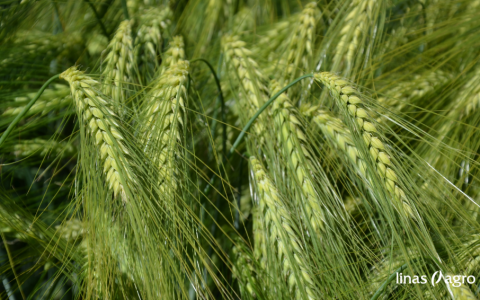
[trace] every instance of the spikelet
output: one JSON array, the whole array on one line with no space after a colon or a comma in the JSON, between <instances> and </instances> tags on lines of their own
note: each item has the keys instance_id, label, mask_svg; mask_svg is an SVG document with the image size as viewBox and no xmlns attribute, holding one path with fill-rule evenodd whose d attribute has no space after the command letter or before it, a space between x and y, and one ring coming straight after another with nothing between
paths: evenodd
<instances>
[{"instance_id":1,"label":"spikelet","mask_svg":"<svg viewBox=\"0 0 480 300\"><path fill-rule=\"evenodd\" d=\"M386 144L382 141L382 137L378 133L373 119L367 109L363 104L363 101L358 97L359 93L345 80L338 76L327 72L323 72L314 74L315 79L326 86L334 96L335 101L338 106L342 107L347 111L350 117L358 126L359 131L368 150L371 158L375 164L377 172L383 181L384 185L392 198L395 200L394 204L399 211L404 212L408 214L413 215L409 202L403 190L399 185L399 181L395 170L396 168L386 151Z\"/></svg>"},{"instance_id":2,"label":"spikelet","mask_svg":"<svg viewBox=\"0 0 480 300\"><path fill-rule=\"evenodd\" d=\"M99 83L79 70L75 67L71 67L61 74L60 78L66 80L69 84L79 120L83 126L87 127L87 133L96 143L99 158L102 163L104 172L109 189L114 192L115 196L121 194L123 199L126 201L122 179L128 180L133 182L133 178L128 168L126 168L122 158L129 153L123 142L124 138L119 131L119 126L114 119L115 115L106 105L108 104L99 92Z\"/></svg>"},{"instance_id":3,"label":"spikelet","mask_svg":"<svg viewBox=\"0 0 480 300\"><path fill-rule=\"evenodd\" d=\"M42 156L49 154L54 157L59 156L57 155L71 156L75 155L77 151L73 145L63 142L58 142L49 140L45 140L40 138L37 138L32 140L25 140L13 146L13 153L17 156L25 157L34 154Z\"/></svg>"},{"instance_id":4,"label":"spikelet","mask_svg":"<svg viewBox=\"0 0 480 300\"><path fill-rule=\"evenodd\" d=\"M131 82L133 78L134 54L131 34L133 22L132 20L126 20L121 22L114 36L110 42L106 50L108 54L105 59L102 74L104 84L102 92L113 99L116 111L123 112L123 106L125 105L127 96L127 84Z\"/></svg>"},{"instance_id":5,"label":"spikelet","mask_svg":"<svg viewBox=\"0 0 480 300\"><path fill-rule=\"evenodd\" d=\"M146 122L145 143L148 144L154 143L156 156L154 160L160 171L162 176L161 180L167 182L171 187L175 188L175 183L172 182L171 173L174 169L175 144L182 141L180 135L184 122L182 118L185 112L185 103L187 95L186 84L188 79L189 65L189 61L180 60L166 70L155 83L149 96L148 106L145 116ZM160 186L163 192L167 186L165 184ZM152 141L153 137L157 137L159 141Z\"/></svg>"},{"instance_id":6,"label":"spikelet","mask_svg":"<svg viewBox=\"0 0 480 300\"><path fill-rule=\"evenodd\" d=\"M340 39L335 50L335 55L333 59L334 62L338 62L340 59L344 58L348 68L352 66L355 54L359 46L362 35L368 29L369 21L372 17L373 12L376 2L375 0L355 0L351 2L349 11L344 20L344 25L340 31Z\"/></svg>"},{"instance_id":7,"label":"spikelet","mask_svg":"<svg viewBox=\"0 0 480 300\"><path fill-rule=\"evenodd\" d=\"M284 153L284 157L291 163L292 175L301 186L303 197L306 200L304 204L310 223L315 231L325 228L322 221L324 218L322 210L320 206L320 201L316 195L310 168L312 158L306 146L308 144L306 135L298 118L298 113L295 107L291 103L284 93L276 99L273 106L273 110L275 129L277 133L277 139ZM281 88L276 81L271 81L271 87L272 93L277 93Z\"/></svg>"},{"instance_id":8,"label":"spikelet","mask_svg":"<svg viewBox=\"0 0 480 300\"><path fill-rule=\"evenodd\" d=\"M159 63L158 57L160 56L163 40L163 33L167 29L171 22L172 11L168 7L160 9L151 6L151 8L143 10L141 16L142 23L138 30L135 42L137 55L142 63L146 73L153 74L153 71L158 67Z\"/></svg>"},{"instance_id":9,"label":"spikelet","mask_svg":"<svg viewBox=\"0 0 480 300\"><path fill-rule=\"evenodd\" d=\"M70 94L70 90L68 86L59 84L55 84L52 88L46 89L33 106L29 110L26 114L26 116L34 115L39 113L42 115L44 115L55 109L57 109L68 106L72 101ZM2 115L5 116L12 116L17 115L23 110L25 106L20 106L18 107L13 107L6 109ZM25 96L17 97L15 98L15 102L28 102L37 95L36 91L35 93L30 93Z\"/></svg>"},{"instance_id":10,"label":"spikelet","mask_svg":"<svg viewBox=\"0 0 480 300\"><path fill-rule=\"evenodd\" d=\"M295 299L303 299L303 295L301 290L303 287L308 299L319 299L315 289L311 271L307 262L307 255L301 245L300 239L295 229L296 227L289 211L284 205L276 188L273 183L268 177L259 161L255 157L251 157L250 162L252 167L252 171L258 193L259 207L263 212L266 232L269 232L270 236L269 241L273 243L276 248L279 259L278 261L282 263L283 275Z\"/></svg>"},{"instance_id":11,"label":"spikelet","mask_svg":"<svg viewBox=\"0 0 480 300\"><path fill-rule=\"evenodd\" d=\"M279 64L285 66L283 78L280 82L282 86L292 81L302 73L309 72L312 68L311 66L313 58L313 50L315 42L316 29L316 25L320 16L320 12L315 2L307 4L302 12L299 16L298 25L291 38L289 47L286 54L286 60Z\"/></svg>"}]
</instances>

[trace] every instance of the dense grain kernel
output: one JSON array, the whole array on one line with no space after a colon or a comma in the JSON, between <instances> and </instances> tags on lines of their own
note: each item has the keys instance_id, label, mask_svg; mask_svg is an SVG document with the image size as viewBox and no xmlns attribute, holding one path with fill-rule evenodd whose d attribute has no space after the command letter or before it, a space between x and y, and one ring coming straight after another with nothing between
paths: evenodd
<instances>
[{"instance_id":1,"label":"dense grain kernel","mask_svg":"<svg viewBox=\"0 0 480 300\"><path fill-rule=\"evenodd\" d=\"M289 211L283 204L278 191L271 180L268 177L262 165L255 157L251 157L250 161L257 191L260 211L263 212L265 225L265 229L271 236L269 240L276 249L279 259L282 263L283 273L284 277L296 299L303 299L303 295L301 290L303 287L308 299L319 299L315 289L312 274L307 261L307 256L300 242L300 238L297 234L296 227Z\"/></svg>"},{"instance_id":2,"label":"dense grain kernel","mask_svg":"<svg viewBox=\"0 0 480 300\"><path fill-rule=\"evenodd\" d=\"M352 87L348 85L349 83L338 76L327 72L323 72L314 74L315 79L326 86L334 96L337 105L345 107L353 121L358 124L359 133L361 134L369 152L371 159L375 162L376 170L382 179L385 187L389 193L395 200L397 209L411 215L413 215L408 199L403 190L399 185L398 178L395 171L396 167L386 152L386 148L381 136L377 134L377 130L374 124L375 122L365 107L363 107L363 103L357 91Z\"/></svg>"},{"instance_id":3,"label":"dense grain kernel","mask_svg":"<svg viewBox=\"0 0 480 300\"><path fill-rule=\"evenodd\" d=\"M189 65L189 61L180 60L166 70L154 84L148 98L148 105L145 117L146 121L144 138L146 144L154 143L155 152L158 153L154 159L159 168L161 175L161 181L165 181L169 184L162 184L161 188L163 192L168 185L174 188L175 184L170 173L174 168L174 159L176 151L176 144L181 142L180 134L184 125L183 116L185 112L185 103L187 95L186 84L188 79ZM151 140L155 137L156 141Z\"/></svg>"},{"instance_id":4,"label":"dense grain kernel","mask_svg":"<svg viewBox=\"0 0 480 300\"><path fill-rule=\"evenodd\" d=\"M116 110L121 112L126 101L127 95L127 84L131 82L133 78L134 56L131 31L132 29L133 21L129 20L126 20L121 22L114 36L106 49L107 53L104 63L104 68L102 72L102 76L104 81L103 93L113 99Z\"/></svg>"},{"instance_id":5,"label":"dense grain kernel","mask_svg":"<svg viewBox=\"0 0 480 300\"><path fill-rule=\"evenodd\" d=\"M123 142L123 137L119 130L118 125L114 119L115 115L107 106L108 104L99 92L100 83L73 67L60 74L60 78L65 80L69 83L73 99L80 122L87 128L87 134L96 141L96 145L99 157L103 165L103 171L106 176L106 180L108 184L108 188L114 192L115 196L122 194L122 197L125 201L124 192L124 186L120 179L124 176L125 180L134 181L128 168L126 168L122 158L129 153Z\"/></svg>"},{"instance_id":6,"label":"dense grain kernel","mask_svg":"<svg viewBox=\"0 0 480 300\"><path fill-rule=\"evenodd\" d=\"M306 201L305 206L309 220L314 230L320 230L324 228L323 221L324 216L320 205L320 201L316 195L311 173L312 164L310 152L305 148L308 143L305 133L298 118L298 113L295 107L291 103L284 93L276 99L273 105L273 111L275 127L277 134L277 140L283 150L284 156L291 164L292 174L301 186L303 197ZM272 81L271 88L273 93L278 92L281 88L276 81Z\"/></svg>"}]
</instances>

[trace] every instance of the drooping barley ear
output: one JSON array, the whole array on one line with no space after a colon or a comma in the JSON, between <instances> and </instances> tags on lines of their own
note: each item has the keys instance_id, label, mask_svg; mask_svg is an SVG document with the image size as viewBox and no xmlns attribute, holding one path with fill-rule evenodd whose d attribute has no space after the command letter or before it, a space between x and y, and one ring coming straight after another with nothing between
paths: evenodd
<instances>
[{"instance_id":1,"label":"drooping barley ear","mask_svg":"<svg viewBox=\"0 0 480 300\"><path fill-rule=\"evenodd\" d=\"M71 144L64 142L58 142L51 140L46 140L39 138L31 140L25 140L13 146L13 153L17 156L25 157L34 154L41 156L44 156L48 154L54 157L59 156L57 155L71 156L75 155L77 151L75 147Z\"/></svg>"},{"instance_id":2,"label":"drooping barley ear","mask_svg":"<svg viewBox=\"0 0 480 300\"><path fill-rule=\"evenodd\" d=\"M290 213L281 199L278 191L271 180L268 177L262 165L255 157L251 157L250 161L257 191L260 211L263 213L266 230L270 235L268 240L276 250L279 262L281 262L284 279L288 285L295 299L303 299L304 294L310 299L319 299L315 287L313 280L313 273L309 266L307 254L302 246L300 237Z\"/></svg>"},{"instance_id":3,"label":"drooping barley ear","mask_svg":"<svg viewBox=\"0 0 480 300\"><path fill-rule=\"evenodd\" d=\"M244 125L252 115L267 101L268 89L264 83L265 79L259 68L258 64L252 58L252 52L245 47L246 43L242 41L236 36L227 35L222 38L222 46L227 66L233 74L232 78L236 78L240 86L239 100L241 107L240 111L242 112L241 117ZM262 114L254 124L253 129L261 145L263 143L266 130L264 126L267 122L265 120L265 115Z\"/></svg>"},{"instance_id":4,"label":"drooping barley ear","mask_svg":"<svg viewBox=\"0 0 480 300\"><path fill-rule=\"evenodd\" d=\"M138 30L136 40L135 40L137 56L141 63L144 73L152 76L154 72L159 66L159 56L161 53L164 33L167 29L171 22L172 12L168 6L162 9L152 7L141 12L141 24Z\"/></svg>"},{"instance_id":5,"label":"drooping barley ear","mask_svg":"<svg viewBox=\"0 0 480 300\"><path fill-rule=\"evenodd\" d=\"M106 106L109 104L100 93L100 84L96 81L82 72L75 67L71 67L61 74L60 78L65 80L69 83L73 99L81 126L87 128L87 134L94 140L97 147L98 155L100 161L103 167L103 171L106 176L106 181L110 190L113 191L115 196L121 195L123 200L126 201L125 189L124 184L133 183L134 181L130 170L126 167L125 158L129 153L123 142L124 138L120 132L118 123L114 120L115 114Z\"/></svg>"},{"instance_id":6,"label":"drooping barley ear","mask_svg":"<svg viewBox=\"0 0 480 300\"><path fill-rule=\"evenodd\" d=\"M294 23L294 22L298 20L298 15L294 15L285 20L281 20L271 26L273 27L261 35L258 41L252 49L255 57L259 57L267 61L267 65L264 65L262 69L265 75L270 75L274 72L278 70L278 66L276 62L279 54L274 51L279 51L279 49L284 51L288 46L288 36Z\"/></svg>"},{"instance_id":7,"label":"drooping barley ear","mask_svg":"<svg viewBox=\"0 0 480 300\"><path fill-rule=\"evenodd\" d=\"M366 170L367 166L365 161L361 157L357 148L352 140L352 136L350 131L341 120L332 115L331 113L323 110L317 110L312 120L318 125L322 132L332 144L341 149L348 158L354 165L359 173L364 176L366 176Z\"/></svg>"},{"instance_id":8,"label":"drooping barley ear","mask_svg":"<svg viewBox=\"0 0 480 300\"><path fill-rule=\"evenodd\" d=\"M234 262L232 271L233 277L238 279L241 292L242 295L246 293L250 294L252 297L256 298L255 290L258 290L259 286L256 280L256 271L252 259L253 254L251 252L244 244L244 242L239 239L236 239L234 247L232 249L233 258Z\"/></svg>"},{"instance_id":9,"label":"drooping barley ear","mask_svg":"<svg viewBox=\"0 0 480 300\"><path fill-rule=\"evenodd\" d=\"M448 117L457 117L456 114L461 118L467 118L475 112L480 108L480 87L479 83L480 79L480 68L475 70L473 75L463 87L460 94L455 101L452 108L449 113Z\"/></svg>"},{"instance_id":10,"label":"drooping barley ear","mask_svg":"<svg viewBox=\"0 0 480 300\"><path fill-rule=\"evenodd\" d=\"M336 103L341 108L342 112L346 111L351 120L356 123L360 134L368 150L369 158L364 158L361 160L371 159L375 166L376 170L389 194L394 200L395 207L401 212L413 216L413 212L409 200L404 191L400 186L396 171L397 167L391 160L390 156L386 151L386 144L374 125L375 121L364 102L359 96L361 96L357 90L351 86L347 81L336 75L326 72L314 74L315 79L326 86L333 95ZM358 153L363 156L362 151Z\"/></svg>"},{"instance_id":11,"label":"drooping barley ear","mask_svg":"<svg viewBox=\"0 0 480 300\"><path fill-rule=\"evenodd\" d=\"M233 22L233 28L235 28L235 33L239 34L243 32L248 32L252 31L255 25L255 13L252 9L251 7L245 6L234 15Z\"/></svg>"},{"instance_id":12,"label":"drooping barley ear","mask_svg":"<svg viewBox=\"0 0 480 300\"><path fill-rule=\"evenodd\" d=\"M131 83L133 79L133 69L135 64L134 57L134 53L132 41L132 30L133 20L126 20L121 22L114 36L107 47L107 54L104 63L104 68L102 71L102 76L104 83L102 90L103 93L113 99L115 110L123 114L124 108L128 94L128 83Z\"/></svg>"},{"instance_id":13,"label":"drooping barley ear","mask_svg":"<svg viewBox=\"0 0 480 300\"><path fill-rule=\"evenodd\" d=\"M480 268L480 234L473 234L463 246L457 254L457 256L462 265L461 271L465 274L469 275L472 274L477 274Z\"/></svg>"},{"instance_id":14,"label":"drooping barley ear","mask_svg":"<svg viewBox=\"0 0 480 300\"><path fill-rule=\"evenodd\" d=\"M59 235L65 239L66 240L71 242L78 241L76 240L81 241L84 234L85 234L85 230L83 222L78 219L70 219L61 225L57 225L56 228L58 231Z\"/></svg>"},{"instance_id":15,"label":"drooping barley ear","mask_svg":"<svg viewBox=\"0 0 480 300\"><path fill-rule=\"evenodd\" d=\"M389 98L381 97L377 100L383 105L390 107L395 107L397 111L401 109L413 99L421 97L435 89L438 86L440 86L452 78L452 75L439 70L435 70L427 73L414 75L412 80L399 82L395 81L395 86L386 86L386 93Z\"/></svg>"},{"instance_id":16,"label":"drooping barley ear","mask_svg":"<svg viewBox=\"0 0 480 300\"><path fill-rule=\"evenodd\" d=\"M397 251L385 256L382 261L372 267L368 280L369 284L369 290L373 293L379 289L381 285L385 283L386 279L399 268L403 265L409 260L412 261L420 256L418 252L412 248L407 248L406 251L407 255L403 255L400 251Z\"/></svg>"},{"instance_id":17,"label":"drooping barley ear","mask_svg":"<svg viewBox=\"0 0 480 300\"><path fill-rule=\"evenodd\" d=\"M356 51L358 50L363 35L368 29L370 20L373 18L373 11L376 5L375 0L355 0L352 1L347 15L344 20L344 24L340 31L340 39L335 50L335 54L333 60L334 64L337 63L344 59L348 70L352 66Z\"/></svg>"},{"instance_id":18,"label":"drooping barley ear","mask_svg":"<svg viewBox=\"0 0 480 300\"><path fill-rule=\"evenodd\" d=\"M454 277L456 277L457 276L451 273L444 274L450 277L447 287L453 299L458 300L476 300L478 299L473 293L470 288L461 283L463 281L460 279L459 283L455 283ZM459 274L459 278L462 278L461 274L460 276Z\"/></svg>"},{"instance_id":19,"label":"drooping barley ear","mask_svg":"<svg viewBox=\"0 0 480 300\"><path fill-rule=\"evenodd\" d=\"M265 228L263 211L257 206L252 207L252 213L253 225L252 223L253 230L254 250L253 254L256 259L264 270L266 268L267 258L267 246L265 236L266 232Z\"/></svg>"},{"instance_id":20,"label":"drooping barley ear","mask_svg":"<svg viewBox=\"0 0 480 300\"><path fill-rule=\"evenodd\" d=\"M175 188L175 184L172 172L176 169L174 165L175 155L179 153L177 145L181 142L181 134L184 123L183 118L185 111L185 102L187 98L186 84L188 80L189 66L189 61L181 60L165 70L165 71L155 83L151 90L147 100L147 109L145 115L145 128L144 139L147 147L152 147L155 156L153 160L158 167L161 174L161 181L166 183L161 185L161 190L164 191L168 188Z\"/></svg>"},{"instance_id":21,"label":"drooping barley ear","mask_svg":"<svg viewBox=\"0 0 480 300\"><path fill-rule=\"evenodd\" d=\"M52 89L46 89L34 105L30 109L25 116L29 116L34 115L40 113L42 116L53 110L65 107L71 103L72 99L70 95L70 90L68 86L59 84L54 84ZM20 106L18 107L12 107L5 110L2 116L16 116L23 110L25 106ZM35 97L37 93L30 93L25 96L17 97L15 98L15 102L24 102L26 103L30 100Z\"/></svg>"},{"instance_id":22,"label":"drooping barley ear","mask_svg":"<svg viewBox=\"0 0 480 300\"><path fill-rule=\"evenodd\" d=\"M180 60L185 60L185 48L184 41L182 36L174 36L172 40L171 42L170 40L169 46L167 50L164 55L162 65L162 73L170 67L177 64Z\"/></svg>"},{"instance_id":23,"label":"drooping barley ear","mask_svg":"<svg viewBox=\"0 0 480 300\"><path fill-rule=\"evenodd\" d=\"M288 161L290 165L292 175L301 186L302 199L305 199L304 206L311 225L315 231L324 229L323 221L324 217L322 209L320 205L320 200L317 196L312 179L312 157L306 146L308 144L306 135L299 119L297 111L285 94L281 94L276 100L273 105L273 110L275 129L277 133L277 141L282 149L284 156ZM276 81L272 81L270 88L272 93L276 93L282 88Z\"/></svg>"},{"instance_id":24,"label":"drooping barley ear","mask_svg":"<svg viewBox=\"0 0 480 300\"><path fill-rule=\"evenodd\" d=\"M73 32L58 34L53 34L38 30L26 30L15 33L15 38L11 47L13 51L2 54L2 58L0 60L0 68L5 69L12 67L11 64L25 63L26 60L41 55L46 55L50 56L55 55L57 59L53 60L50 66L51 72L55 73L58 72L55 67L58 65L58 61L65 57L70 57L80 51L81 51L83 39L81 32Z\"/></svg>"},{"instance_id":25,"label":"drooping barley ear","mask_svg":"<svg viewBox=\"0 0 480 300\"><path fill-rule=\"evenodd\" d=\"M309 72L314 69L311 67L313 62L313 49L315 44L316 26L321 14L315 2L308 3L299 16L297 26L290 41L289 47L286 53L286 57L284 62L280 63L282 65L286 67L280 84L284 85L292 81L300 75L300 73L304 74Z\"/></svg>"}]
</instances>

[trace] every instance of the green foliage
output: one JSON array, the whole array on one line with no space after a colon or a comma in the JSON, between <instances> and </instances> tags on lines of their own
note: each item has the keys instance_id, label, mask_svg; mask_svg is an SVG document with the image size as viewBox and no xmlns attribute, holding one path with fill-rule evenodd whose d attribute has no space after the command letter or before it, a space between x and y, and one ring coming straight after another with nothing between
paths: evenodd
<instances>
[{"instance_id":1,"label":"green foliage","mask_svg":"<svg viewBox=\"0 0 480 300\"><path fill-rule=\"evenodd\" d=\"M480 145L480 0L321 0L317 2L277 0L164 0L82 1L13 0L0 2L0 269L0 299L476 299L480 286L480 183L479 179ZM397 284L396 271L409 275L475 276L475 284ZM37 98L40 87L53 76L53 80Z\"/></svg>"}]
</instances>

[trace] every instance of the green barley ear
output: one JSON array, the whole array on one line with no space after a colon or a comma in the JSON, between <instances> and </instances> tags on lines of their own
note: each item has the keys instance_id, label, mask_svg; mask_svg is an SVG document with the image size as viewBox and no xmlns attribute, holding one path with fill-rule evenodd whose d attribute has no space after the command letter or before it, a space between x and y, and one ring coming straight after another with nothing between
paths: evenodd
<instances>
[{"instance_id":1,"label":"green barley ear","mask_svg":"<svg viewBox=\"0 0 480 300\"><path fill-rule=\"evenodd\" d=\"M162 62L163 68L164 71L167 68L177 64L180 60L185 60L185 47L184 40L182 36L174 36L172 40L169 44L169 47L164 55L164 61Z\"/></svg>"},{"instance_id":2,"label":"green barley ear","mask_svg":"<svg viewBox=\"0 0 480 300\"><path fill-rule=\"evenodd\" d=\"M238 100L239 104L238 111L244 125L247 122L263 104L267 101L268 89L264 83L265 79L257 63L252 57L253 52L246 48L246 43L237 36L227 35L222 38L221 44L227 66L230 73L229 79L232 85L239 84ZM266 116L262 114L254 124L253 129L256 133L259 146L263 146L266 141L266 129L263 124L267 124Z\"/></svg>"},{"instance_id":3,"label":"green barley ear","mask_svg":"<svg viewBox=\"0 0 480 300\"><path fill-rule=\"evenodd\" d=\"M294 15L286 19L281 19L270 27L263 33L259 33L260 37L252 49L254 54L259 60L259 62L266 62L262 65L262 69L265 75L270 76L282 66L277 65L279 58L285 51L288 46L289 39L288 38L292 27L298 19L298 15Z\"/></svg>"},{"instance_id":4,"label":"green barley ear","mask_svg":"<svg viewBox=\"0 0 480 300\"><path fill-rule=\"evenodd\" d=\"M82 221L78 219L69 219L71 220L67 220L64 224L56 226L56 230L57 229L60 236L66 240L70 242L72 242L81 241L83 237L85 234L85 230L84 225Z\"/></svg>"},{"instance_id":5,"label":"green barley ear","mask_svg":"<svg viewBox=\"0 0 480 300\"><path fill-rule=\"evenodd\" d=\"M159 65L159 58L162 50L162 46L164 38L164 34L168 29L171 22L172 12L169 7L161 8L163 9L152 7L142 11L139 17L141 24L138 30L135 42L136 46L135 46L138 58L141 64L141 70L144 76L148 78L152 76Z\"/></svg>"},{"instance_id":6,"label":"green barley ear","mask_svg":"<svg viewBox=\"0 0 480 300\"><path fill-rule=\"evenodd\" d=\"M442 85L452 78L452 74L447 73L440 70L428 71L424 74L417 74L413 76L413 80L401 81L402 82L394 81L394 85L387 85L381 89L386 89L386 94L389 98L381 97L377 100L384 105L390 107L395 107L398 111L415 99L423 96L435 89L437 87Z\"/></svg>"},{"instance_id":7,"label":"green barley ear","mask_svg":"<svg viewBox=\"0 0 480 300\"><path fill-rule=\"evenodd\" d=\"M55 157L61 155L67 157L71 157L76 155L77 150L71 143L52 141L54 140L46 140L39 138L34 139L22 141L20 143L13 145L12 149L15 156L25 157L30 156L34 154L40 156L44 156L48 154Z\"/></svg>"},{"instance_id":8,"label":"green barley ear","mask_svg":"<svg viewBox=\"0 0 480 300\"><path fill-rule=\"evenodd\" d=\"M367 32L372 24L376 7L377 6L382 6L374 0L353 0L350 4L345 17L343 20L344 24L339 33L340 38L335 49L335 53L333 59L333 64L335 65L339 64L343 61L345 65L344 68L350 71L353 66L356 53L362 48Z\"/></svg>"},{"instance_id":9,"label":"green barley ear","mask_svg":"<svg viewBox=\"0 0 480 300\"><path fill-rule=\"evenodd\" d=\"M280 83L284 85L292 81L300 75L307 73L313 70L312 63L313 65L313 54L315 43L315 39L317 27L317 24L321 15L316 3L313 2L306 5L304 9L298 17L298 21L297 26L290 41L290 44L287 50L285 61L280 63L285 69L283 76L283 80Z\"/></svg>"},{"instance_id":10,"label":"green barley ear","mask_svg":"<svg viewBox=\"0 0 480 300\"><path fill-rule=\"evenodd\" d=\"M317 110L312 120L314 122L318 125L322 132L333 145L341 150L348 158L352 162L356 169L362 176L366 176L367 163L361 158L358 150L353 141L352 136L350 131L342 121L326 111Z\"/></svg>"},{"instance_id":11,"label":"green barley ear","mask_svg":"<svg viewBox=\"0 0 480 300\"><path fill-rule=\"evenodd\" d=\"M222 38L222 46L226 62L230 70L234 74L234 78L238 80L245 94L241 99L242 105L247 108L251 115L267 100L268 90L264 83L265 79L256 61L252 58L253 52L246 48L246 43L237 36L227 35Z\"/></svg>"},{"instance_id":12,"label":"green barley ear","mask_svg":"<svg viewBox=\"0 0 480 300\"><path fill-rule=\"evenodd\" d=\"M450 276L450 280L447 287L450 293L454 300L476 300L478 299L473 293L469 287L463 284L459 283L459 285L460 286L455 286L458 285L454 281L454 277L456 277L457 276L451 273L447 273L446 276ZM461 278L463 276L459 275L457 275Z\"/></svg>"},{"instance_id":13,"label":"green barley ear","mask_svg":"<svg viewBox=\"0 0 480 300\"><path fill-rule=\"evenodd\" d=\"M104 69L102 70L102 74L104 85L102 90L104 94L112 98L114 102L114 106L117 111L123 113L127 98L127 91L128 83L131 83L133 79L134 59L134 54L132 40L132 30L133 20L126 20L121 22L114 36L106 49L107 53L104 63Z\"/></svg>"},{"instance_id":14,"label":"green barley ear","mask_svg":"<svg viewBox=\"0 0 480 300\"><path fill-rule=\"evenodd\" d=\"M352 121L357 124L358 131L368 151L369 158L364 158L364 160L371 159L374 163L376 169L376 173L380 176L382 182L389 194L394 200L395 207L402 213L413 216L413 212L408 199L403 189L399 184L396 170L397 168L386 151L387 147L382 137L377 130L374 119L368 109L364 105L364 101L359 97L360 95L347 81L336 75L326 72L314 74L315 79L326 86L333 95L336 103L341 109L342 113L345 112ZM363 155L362 151L359 152Z\"/></svg>"},{"instance_id":15,"label":"green barley ear","mask_svg":"<svg viewBox=\"0 0 480 300\"><path fill-rule=\"evenodd\" d=\"M70 94L70 90L68 86L61 84L53 84L52 88L46 89L37 101L28 111L25 116L26 117L33 115L38 114L44 115L53 110L62 108L68 106L72 101ZM24 105L20 106L7 108L3 113L2 116L16 116L24 109ZM28 101L35 97L37 93L29 93L24 96L20 96L15 98L15 102L23 103Z\"/></svg>"},{"instance_id":16,"label":"green barley ear","mask_svg":"<svg viewBox=\"0 0 480 300\"><path fill-rule=\"evenodd\" d=\"M257 272L255 268L254 263L253 255L249 249L248 249L243 240L237 238L235 240L235 244L232 249L232 258L234 262L232 272L233 278L238 279L240 291L243 297L248 298L257 298L256 292L260 291L261 289L256 279L256 274Z\"/></svg>"},{"instance_id":17,"label":"green barley ear","mask_svg":"<svg viewBox=\"0 0 480 300\"><path fill-rule=\"evenodd\" d=\"M324 226L323 222L324 216L317 193L312 180L312 172L315 168L312 161L314 159L307 148L308 141L299 118L298 112L286 96L282 93L276 100L273 105L272 111L274 116L275 131L277 132L277 141L283 151L284 157L289 163L291 171L291 175L300 186L302 197L305 201L304 205L310 222L314 230L323 230ZM282 87L275 81L271 81L271 87L272 93L277 93Z\"/></svg>"},{"instance_id":18,"label":"green barley ear","mask_svg":"<svg viewBox=\"0 0 480 300\"><path fill-rule=\"evenodd\" d=\"M114 192L115 196L121 195L123 200L126 201L124 184L128 182L133 184L133 179L129 169L125 167L124 158L129 153L123 142L124 138L120 132L118 123L114 120L115 114L107 107L108 103L99 92L100 85L97 81L86 75L75 67L71 67L60 75L60 78L65 80L69 83L74 103L81 126L86 128L87 133L95 142L100 159L109 189Z\"/></svg>"},{"instance_id":19,"label":"green barley ear","mask_svg":"<svg viewBox=\"0 0 480 300\"><path fill-rule=\"evenodd\" d=\"M312 271L309 264L308 256L301 244L301 236L298 232L296 224L293 220L290 212L282 201L279 193L273 182L269 179L262 165L255 157L251 157L250 160L253 176L258 195L259 207L265 226L265 232L269 235L268 239L270 246L275 248L281 268L284 281L288 286L292 294L294 299L304 299L304 295L309 299L318 299L319 297L316 291Z\"/></svg>"},{"instance_id":20,"label":"green barley ear","mask_svg":"<svg viewBox=\"0 0 480 300\"><path fill-rule=\"evenodd\" d=\"M164 71L158 80L154 81L154 85L147 96L146 105L144 135L144 139L146 147L147 155L153 155L152 159L158 167L161 174L160 183L165 182L161 186L161 191L171 188L175 189L176 185L172 173L176 168L174 164L175 158L179 151L178 146L182 141L181 136L184 124L185 104L187 97L186 85L188 80L189 68L189 62L184 60L179 60L177 63L172 65Z\"/></svg>"}]
</instances>

